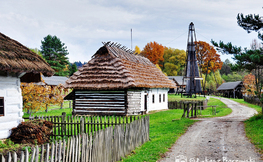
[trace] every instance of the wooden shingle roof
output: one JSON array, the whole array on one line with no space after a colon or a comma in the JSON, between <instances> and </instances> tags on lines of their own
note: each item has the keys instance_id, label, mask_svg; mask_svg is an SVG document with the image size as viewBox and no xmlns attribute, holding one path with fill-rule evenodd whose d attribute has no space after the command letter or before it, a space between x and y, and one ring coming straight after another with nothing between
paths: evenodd
<instances>
[{"instance_id":1,"label":"wooden shingle roof","mask_svg":"<svg viewBox=\"0 0 263 162\"><path fill-rule=\"evenodd\" d=\"M26 47L18 42L8 37L1 33L0 34L0 71L15 73L22 73L24 72L32 74L31 76L37 73L40 77L39 73L41 73L46 76L51 76L54 74L54 70L38 55L36 54Z\"/></svg>"},{"instance_id":2,"label":"wooden shingle roof","mask_svg":"<svg viewBox=\"0 0 263 162\"><path fill-rule=\"evenodd\" d=\"M110 45L107 43L99 49L93 56L91 60L71 76L66 82L65 87L68 88L80 89L91 90L115 90L133 88L172 88L176 87L174 83L170 80L152 63L148 59L144 57L135 55L130 51L113 44Z\"/></svg>"},{"instance_id":3,"label":"wooden shingle roof","mask_svg":"<svg viewBox=\"0 0 263 162\"><path fill-rule=\"evenodd\" d=\"M238 85L242 84L242 81L237 81L235 82L227 82L220 85L217 89L218 91L221 90L228 90L235 89Z\"/></svg>"}]
</instances>

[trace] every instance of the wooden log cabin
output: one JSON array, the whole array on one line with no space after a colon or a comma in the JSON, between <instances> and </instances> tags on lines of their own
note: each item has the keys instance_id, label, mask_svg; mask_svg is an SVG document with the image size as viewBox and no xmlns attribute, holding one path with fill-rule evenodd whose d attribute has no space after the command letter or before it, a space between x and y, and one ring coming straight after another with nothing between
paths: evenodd
<instances>
[{"instance_id":1,"label":"wooden log cabin","mask_svg":"<svg viewBox=\"0 0 263 162\"><path fill-rule=\"evenodd\" d=\"M33 52L29 49L18 42L12 39L1 33L0 34L0 139L6 138L10 135L11 131L10 130L15 127L23 121L23 102L22 95L20 87L20 82L37 82L41 81L40 72L45 76L51 76L54 74L54 70L38 55Z\"/></svg>"},{"instance_id":2,"label":"wooden log cabin","mask_svg":"<svg viewBox=\"0 0 263 162\"><path fill-rule=\"evenodd\" d=\"M155 110L168 109L168 89L176 87L174 83L167 78L154 64L150 62L147 58L133 54L133 52L124 48L114 43L107 42L93 55L91 60L71 76L66 82L64 86L67 88L73 88L73 91L63 99L68 100L73 100L73 114L96 115L130 115L144 113Z\"/></svg>"}]
</instances>

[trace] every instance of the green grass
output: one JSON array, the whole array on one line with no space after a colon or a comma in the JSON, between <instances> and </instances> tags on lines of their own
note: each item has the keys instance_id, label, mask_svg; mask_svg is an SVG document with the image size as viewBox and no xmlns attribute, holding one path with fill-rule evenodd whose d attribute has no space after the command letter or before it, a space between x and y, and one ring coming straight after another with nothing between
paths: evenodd
<instances>
[{"instance_id":1,"label":"green grass","mask_svg":"<svg viewBox=\"0 0 263 162\"><path fill-rule=\"evenodd\" d=\"M263 116L261 113L252 117L244 122L245 124L245 128L246 136L250 139L251 143L253 143L260 153L263 154L263 121Z\"/></svg>"},{"instance_id":2,"label":"green grass","mask_svg":"<svg viewBox=\"0 0 263 162\"><path fill-rule=\"evenodd\" d=\"M61 109L51 110L47 112L43 111L45 112L40 112L32 113L31 115L37 116L41 115L40 116L44 115L42 116L58 116L62 115L62 112L66 112L67 117L68 116L72 114L72 108L64 108L66 109ZM28 118L30 114L26 113L24 112L23 118Z\"/></svg>"},{"instance_id":3,"label":"green grass","mask_svg":"<svg viewBox=\"0 0 263 162\"><path fill-rule=\"evenodd\" d=\"M147 142L140 147L136 148L131 154L127 156L123 159L122 160L127 162L142 161L154 161L154 162L159 159L160 159L163 154L168 151L168 147L169 149L181 135L184 134L188 127L197 121L195 121L188 119L180 119L183 113L183 110L175 109L177 110L170 110L158 112L151 114L150 115L150 141ZM173 121L171 120L176 119L178 120Z\"/></svg>"},{"instance_id":4,"label":"green grass","mask_svg":"<svg viewBox=\"0 0 263 162\"><path fill-rule=\"evenodd\" d=\"M168 101L183 100L202 100L206 99L206 98L202 96L198 97L200 96L198 94L196 98L192 97L194 98L188 98L185 96L180 97L182 96L180 95L168 94Z\"/></svg>"},{"instance_id":5,"label":"green grass","mask_svg":"<svg viewBox=\"0 0 263 162\"><path fill-rule=\"evenodd\" d=\"M207 107L207 109L201 111L202 115L197 116L200 117L218 117L225 116L232 113L232 109L228 108L227 107L225 104L218 99L212 98L210 98L207 104L207 106L215 106L216 104L216 115L213 115L212 112L212 107Z\"/></svg>"}]
</instances>

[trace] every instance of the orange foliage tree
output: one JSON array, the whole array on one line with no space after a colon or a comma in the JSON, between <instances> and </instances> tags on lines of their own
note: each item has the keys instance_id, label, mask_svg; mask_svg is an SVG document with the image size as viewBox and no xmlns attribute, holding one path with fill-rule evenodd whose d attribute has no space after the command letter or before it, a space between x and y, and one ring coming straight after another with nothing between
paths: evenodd
<instances>
[{"instance_id":1,"label":"orange foliage tree","mask_svg":"<svg viewBox=\"0 0 263 162\"><path fill-rule=\"evenodd\" d=\"M63 102L63 98L62 93L63 89L61 85L54 87L56 88L51 88L50 86L44 85L46 86L38 85L37 85L33 83L21 83L21 87L23 99L23 109L29 111L30 113L33 111L35 112L40 110L46 107L46 105L54 104L58 104Z\"/></svg>"},{"instance_id":2,"label":"orange foliage tree","mask_svg":"<svg viewBox=\"0 0 263 162\"><path fill-rule=\"evenodd\" d=\"M160 62L164 61L163 54L164 56L164 51L165 47L160 44L158 44L158 43L154 41L154 42L147 43L147 44L141 52L142 55L147 58L154 64L159 64L160 67L164 66L158 62Z\"/></svg>"},{"instance_id":3,"label":"orange foliage tree","mask_svg":"<svg viewBox=\"0 0 263 162\"><path fill-rule=\"evenodd\" d=\"M210 72L214 72L222 67L223 63L220 58L220 55L218 54L217 53L213 46L212 46L207 43L203 41L198 41L196 42L195 43L195 47L197 60L200 70L200 77L202 74L206 74L205 78L205 82L203 86L204 88L205 86L207 76Z\"/></svg>"},{"instance_id":4,"label":"orange foliage tree","mask_svg":"<svg viewBox=\"0 0 263 162\"><path fill-rule=\"evenodd\" d=\"M250 95L254 96L255 94L256 89L255 82L256 84L255 79L255 75L254 75L250 73L251 74L246 74L248 75L244 76L243 83L246 90L246 92L249 96Z\"/></svg>"}]
</instances>

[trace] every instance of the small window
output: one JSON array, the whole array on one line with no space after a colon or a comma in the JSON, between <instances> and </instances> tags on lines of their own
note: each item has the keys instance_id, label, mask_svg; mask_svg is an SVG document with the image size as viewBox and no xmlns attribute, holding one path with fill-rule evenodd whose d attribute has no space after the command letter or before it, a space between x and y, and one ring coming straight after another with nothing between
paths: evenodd
<instances>
[{"instance_id":1,"label":"small window","mask_svg":"<svg viewBox=\"0 0 263 162\"><path fill-rule=\"evenodd\" d=\"M156 102L155 101L154 98L155 98L153 93L152 98L152 103Z\"/></svg>"},{"instance_id":2,"label":"small window","mask_svg":"<svg viewBox=\"0 0 263 162\"><path fill-rule=\"evenodd\" d=\"M165 94L163 94L163 102L165 102Z\"/></svg>"},{"instance_id":3,"label":"small window","mask_svg":"<svg viewBox=\"0 0 263 162\"><path fill-rule=\"evenodd\" d=\"M159 103L161 103L161 94L159 94Z\"/></svg>"},{"instance_id":4,"label":"small window","mask_svg":"<svg viewBox=\"0 0 263 162\"><path fill-rule=\"evenodd\" d=\"M0 97L0 116L4 116L4 98L2 97Z\"/></svg>"}]
</instances>

